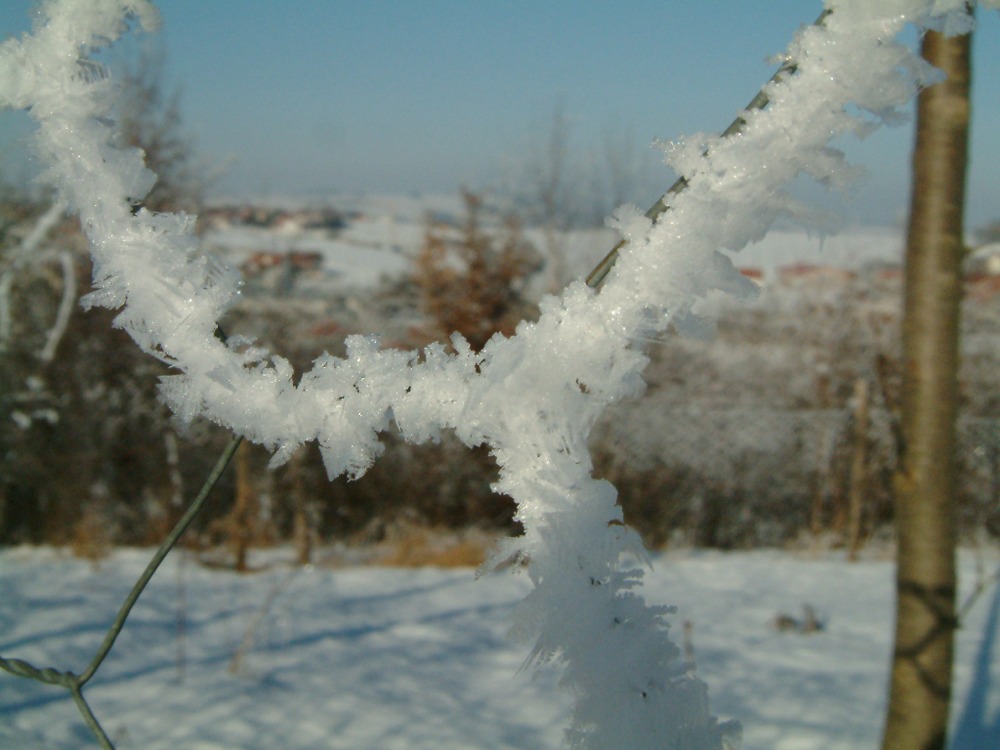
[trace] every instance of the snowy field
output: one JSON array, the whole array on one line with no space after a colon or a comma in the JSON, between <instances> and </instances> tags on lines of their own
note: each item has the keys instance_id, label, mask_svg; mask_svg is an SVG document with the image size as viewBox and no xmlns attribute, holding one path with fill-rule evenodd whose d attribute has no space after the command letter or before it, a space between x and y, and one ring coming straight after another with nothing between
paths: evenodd
<instances>
[{"instance_id":1,"label":"snowy field","mask_svg":"<svg viewBox=\"0 0 1000 750\"><path fill-rule=\"evenodd\" d=\"M199 750L458 748L558 748L568 706L552 671L519 671L529 648L506 637L511 610L528 589L527 578L508 571L476 579L471 569L287 568L279 551L257 559L263 571L245 576L202 567L174 552L140 601L113 652L86 693L120 750L167 748ZM881 559L848 564L836 556L765 552L731 554L687 552L657 557L644 589L648 600L678 605L673 633L680 642L683 621L691 621L698 673L709 683L715 712L742 720L747 750L841 750L878 747L884 701L891 629L892 563ZM107 623L150 554L144 550L120 550L98 567L49 549L0 549L0 653L63 669L81 670L102 638ZM991 588L981 597L958 636L954 750L987 750L1000 747L1000 654L996 653L1000 596ZM0 749L24 750L95 747L64 691L0 673ZM779 612L799 616L805 603L815 608L826 628L812 635L778 631L771 623ZM963 592L997 567L998 557L962 553Z\"/></svg>"},{"instance_id":2,"label":"snowy field","mask_svg":"<svg viewBox=\"0 0 1000 750\"><path fill-rule=\"evenodd\" d=\"M336 288L372 288L383 279L412 273L412 260L418 256L426 235L428 215L444 217L459 226L466 216L460 195L430 194L417 197L381 195L362 197L335 195L311 203L289 197L270 197L259 204L275 208L298 209L332 207L355 216L344 229L334 232L322 230L286 230L235 225L206 232L204 245L221 254L228 262L239 265L255 252L286 253L293 251L319 253L329 283ZM826 237L798 228L775 229L737 253L728 253L737 267L759 271L766 282L775 282L781 268L803 264L858 271L871 264L901 265L905 233L897 227L844 225ZM552 232L539 228L526 227L525 236L544 257L559 252L570 278L584 278L619 239L618 233L606 227ZM497 215L482 216L487 226L498 221Z\"/></svg>"}]
</instances>

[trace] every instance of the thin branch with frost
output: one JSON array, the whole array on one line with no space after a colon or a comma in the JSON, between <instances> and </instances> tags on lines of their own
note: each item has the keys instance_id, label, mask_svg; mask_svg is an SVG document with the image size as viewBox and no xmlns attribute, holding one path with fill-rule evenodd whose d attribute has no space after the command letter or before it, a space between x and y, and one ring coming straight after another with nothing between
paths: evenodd
<instances>
[{"instance_id":1,"label":"thin branch with frost","mask_svg":"<svg viewBox=\"0 0 1000 750\"><path fill-rule=\"evenodd\" d=\"M935 73L893 39L907 22L943 24L954 31L971 28L961 0L918 0L872 3L862 0L831 0L825 25L800 30L785 57L796 62L795 73L765 87L769 108L746 113L738 138L699 135L665 146L667 161L685 179L685 191L669 197L670 210L654 222L629 208L618 211L617 226L626 242L599 293L580 281L542 302L539 322L521 324L512 338L494 337L477 355L460 336L419 352L381 350L375 337L349 336L344 359L322 354L296 384L288 361L257 347L241 351L215 338L216 322L237 295L237 276L199 250L190 217L128 210L154 182L137 151L115 149L108 119L112 89L105 75L95 75L85 51L101 47L123 32L127 15L154 26L156 11L145 0L51 0L43 7L49 20L32 35L0 47L0 105L29 108L38 121L37 148L49 167L46 178L79 215L91 242L96 290L86 303L120 309L116 322L145 350L178 370L162 384L162 396L183 422L203 416L275 451L273 463L281 463L303 442L317 440L329 475L361 475L383 451L377 434L394 426L411 442L431 441L447 428L470 446L489 444L501 471L494 488L513 497L525 532L505 549L525 555L534 588L518 611L514 632L533 642L532 661L557 661L564 669L563 683L576 699L568 738L575 747L719 749L725 732L710 712L706 687L686 669L667 631L668 608L647 606L637 591L644 571L623 566L623 552L642 550L637 535L624 525L613 486L594 478L586 438L606 405L639 392L646 357L634 344L668 329L698 324L692 310L697 301L715 289L746 298L755 288L720 250L736 251L763 236L777 216L807 214L782 188L802 172L833 187L846 187L858 176L829 142L900 119L899 110ZM955 11L940 21L934 13Z\"/></svg>"},{"instance_id":2,"label":"thin branch with frost","mask_svg":"<svg viewBox=\"0 0 1000 750\"><path fill-rule=\"evenodd\" d=\"M39 246L66 211L66 205L60 201L54 201L37 220L29 232L15 250L3 270L6 275L10 270L16 269L33 260L32 256L37 250Z\"/></svg>"},{"instance_id":3,"label":"thin branch with frost","mask_svg":"<svg viewBox=\"0 0 1000 750\"><path fill-rule=\"evenodd\" d=\"M10 293L16 273L29 263L36 262L36 255L38 247L65 212L66 206L60 201L55 201L49 207L37 220L31 230L13 251L0 272L0 352L5 351L9 345L12 328L12 321L10 305ZM75 275L73 280L75 297Z\"/></svg>"},{"instance_id":4,"label":"thin branch with frost","mask_svg":"<svg viewBox=\"0 0 1000 750\"><path fill-rule=\"evenodd\" d=\"M69 251L63 251L58 254L62 273L62 294L56 317L52 327L47 334L45 344L37 356L43 363L48 364L54 359L57 348L64 335L77 300L76 273L72 255Z\"/></svg>"}]
</instances>

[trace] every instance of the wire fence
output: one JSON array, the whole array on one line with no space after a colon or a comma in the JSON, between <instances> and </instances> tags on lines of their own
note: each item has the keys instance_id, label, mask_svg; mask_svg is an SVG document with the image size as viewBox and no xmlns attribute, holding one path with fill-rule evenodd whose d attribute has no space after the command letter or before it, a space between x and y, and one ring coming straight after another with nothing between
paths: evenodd
<instances>
[{"instance_id":1,"label":"wire fence","mask_svg":"<svg viewBox=\"0 0 1000 750\"><path fill-rule=\"evenodd\" d=\"M132 609L160 565L204 506L217 482L228 465L241 442L241 438L232 438L199 492L184 515L158 548L123 603L107 632L101 644L88 665L82 672L62 671L49 667L39 668L21 659L0 657L0 667L14 675L61 687L69 691L87 726L93 733L102 748L113 750L113 744L83 694L83 688L93 678L113 647Z\"/></svg>"},{"instance_id":2,"label":"wire fence","mask_svg":"<svg viewBox=\"0 0 1000 750\"><path fill-rule=\"evenodd\" d=\"M683 545L735 548L783 545L805 539L849 546L856 552L869 538L888 534L892 520L892 480L898 457L895 416L885 407L873 407L861 416L858 408L794 409L686 405L663 408L648 404L632 406L600 426L594 442L606 448L600 467L620 490L627 518L642 531L652 546ZM958 422L958 497L961 528L968 536L983 529L995 537L1000 528L1000 419L963 415Z\"/></svg>"}]
</instances>

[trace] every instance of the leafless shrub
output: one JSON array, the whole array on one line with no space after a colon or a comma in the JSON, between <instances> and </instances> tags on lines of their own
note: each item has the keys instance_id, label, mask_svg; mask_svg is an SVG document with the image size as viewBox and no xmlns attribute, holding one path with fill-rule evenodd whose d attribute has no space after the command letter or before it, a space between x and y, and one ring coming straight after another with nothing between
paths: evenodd
<instances>
[{"instance_id":1,"label":"leafless shrub","mask_svg":"<svg viewBox=\"0 0 1000 750\"><path fill-rule=\"evenodd\" d=\"M505 219L500 233L485 232L481 220L482 200L472 192L464 191L466 218L460 230L428 221L424 242L418 257L415 277L425 309L437 328L435 338L445 337L456 331L462 334L475 350L480 350L495 333L511 335L519 322L536 314L534 306L527 298L526 289L530 277L541 265L540 256L524 237L517 221L512 218Z\"/></svg>"}]
</instances>

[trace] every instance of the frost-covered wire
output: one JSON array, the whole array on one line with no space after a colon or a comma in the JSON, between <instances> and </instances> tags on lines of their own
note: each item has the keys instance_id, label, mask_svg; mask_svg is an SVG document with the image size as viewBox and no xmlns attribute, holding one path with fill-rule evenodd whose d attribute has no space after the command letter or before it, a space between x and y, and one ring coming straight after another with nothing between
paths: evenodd
<instances>
[{"instance_id":1,"label":"frost-covered wire","mask_svg":"<svg viewBox=\"0 0 1000 750\"><path fill-rule=\"evenodd\" d=\"M768 82L753 98L721 134L722 139L741 133L746 124L746 114L766 107L770 101L767 91L771 84L780 83L786 76L794 74L797 69L797 62L790 58L786 58ZM607 253L585 279L588 286L595 288L601 284L617 260L619 252L626 242L623 238ZM645 216L652 221L656 221L669 207L672 196L677 195L684 191L688 184L686 176L682 174L654 204L645 212ZM820 25L831 11L825 7L813 25Z\"/></svg>"},{"instance_id":2,"label":"frost-covered wire","mask_svg":"<svg viewBox=\"0 0 1000 750\"><path fill-rule=\"evenodd\" d=\"M564 668L563 684L576 697L568 738L574 747L719 749L728 730L711 715L705 685L687 672L667 627L670 609L648 606L638 592L643 570L622 565L624 551L642 552L638 537L624 525L613 486L594 477L586 437L607 404L639 393L646 357L635 343L674 326L695 331L704 325L692 312L697 301L714 290L747 297L756 287L738 273L726 254L762 238L776 217L809 215L782 188L803 173L834 187L847 187L858 174L829 143L846 134L864 135L884 122L895 122L918 87L934 80L934 71L893 39L906 23L936 24L956 33L972 27L962 0L829 0L826 23L799 31L786 53L797 73L764 87L769 107L745 114L742 130L731 138L700 134L664 146L666 161L685 178L686 188L655 223L632 208L619 209L614 222L626 243L599 293L581 281L542 302L538 323L521 323L514 337L495 336L478 354L459 336L416 353L381 349L375 337L349 336L344 358L321 355L296 383L288 360L257 347L239 348L214 336L218 319L239 294L237 275L200 251L189 216L129 211L154 183L139 151L115 149L109 117L114 88L106 74L95 74L88 53L120 35L128 17L153 27L158 16L146 0L48 0L34 33L0 47L0 105L29 109L38 122L37 149L49 167L45 178L80 217L92 245L95 291L86 302L120 310L114 324L126 330L141 348L176 370L160 384L162 396L183 423L203 416L275 451L273 463L282 463L302 442L318 442L329 476L362 474L383 451L377 434L394 427L413 443L435 439L449 429L469 446L488 444L501 470L494 489L512 496L525 531L503 552L523 555L534 587L516 615L515 632L533 644L530 661L556 661Z\"/></svg>"}]
</instances>

